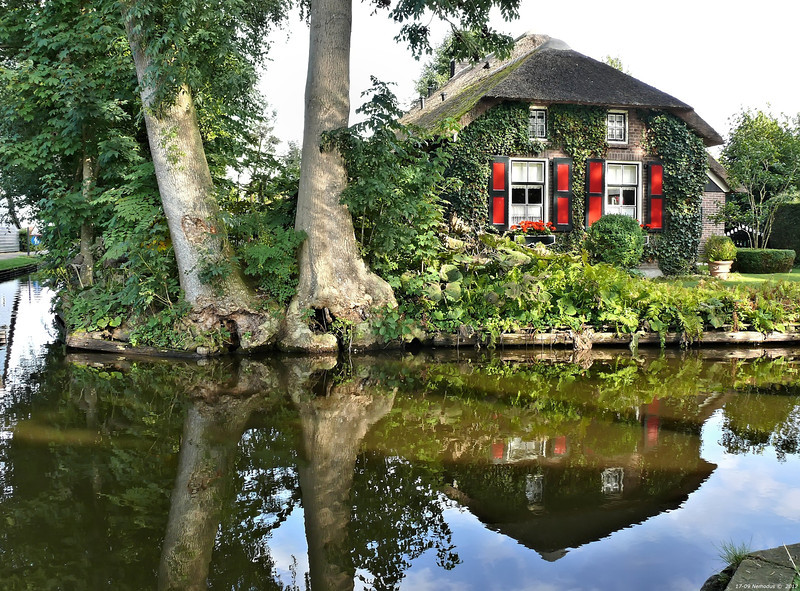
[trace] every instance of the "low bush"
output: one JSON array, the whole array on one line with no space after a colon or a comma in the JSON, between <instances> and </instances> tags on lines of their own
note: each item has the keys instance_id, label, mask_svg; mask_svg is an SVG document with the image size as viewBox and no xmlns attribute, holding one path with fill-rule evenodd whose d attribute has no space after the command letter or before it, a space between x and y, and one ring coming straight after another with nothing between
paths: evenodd
<instances>
[{"instance_id":1,"label":"low bush","mask_svg":"<svg viewBox=\"0 0 800 591\"><path fill-rule=\"evenodd\" d=\"M769 273L785 273L791 271L795 261L796 255L795 250L773 249L763 249L741 248L737 250L737 257L735 266L735 270L742 273L764 274Z\"/></svg>"},{"instance_id":2,"label":"low bush","mask_svg":"<svg viewBox=\"0 0 800 591\"><path fill-rule=\"evenodd\" d=\"M727 236L715 235L709 237L705 244L704 251L704 258L708 261L731 261L736 259L737 255L737 249L732 239Z\"/></svg>"},{"instance_id":3,"label":"low bush","mask_svg":"<svg viewBox=\"0 0 800 591\"><path fill-rule=\"evenodd\" d=\"M800 251L800 233L797 228L800 228L800 203L787 203L779 205L775 215L769 246L778 249L790 249L796 252ZM799 262L796 258L795 263Z\"/></svg>"},{"instance_id":4,"label":"low bush","mask_svg":"<svg viewBox=\"0 0 800 591\"><path fill-rule=\"evenodd\" d=\"M645 239L644 233L636 220L626 215L610 214L602 217L589 228L586 246L594 261L608 263L615 266L627 269L635 268L640 262L643 254Z\"/></svg>"}]
</instances>

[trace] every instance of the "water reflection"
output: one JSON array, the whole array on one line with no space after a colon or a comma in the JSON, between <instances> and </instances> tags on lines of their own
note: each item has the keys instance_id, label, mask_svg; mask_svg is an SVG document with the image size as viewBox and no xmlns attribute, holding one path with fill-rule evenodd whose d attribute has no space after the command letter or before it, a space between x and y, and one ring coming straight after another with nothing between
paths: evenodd
<instances>
[{"instance_id":1,"label":"water reflection","mask_svg":"<svg viewBox=\"0 0 800 591\"><path fill-rule=\"evenodd\" d=\"M3 490L0 499L0 579L6 589L46 588L55 580L61 588L116 589L383 589L431 587L486 588L488 576L503 588L522 589L535 580L551 588L581 588L589 576L596 588L635 589L675 586L678 579L697 589L716 566L713 545L725 538L717 523L703 521L701 505L738 516L729 524L785 538L798 529L786 506L773 518L763 506L750 515L746 489L729 508L703 499L736 475L728 458L746 458L760 473L782 482L785 498L800 497L798 358L790 353L776 359L734 360L727 351L713 359L692 354L603 356L554 362L529 353L368 356L341 362L333 358L238 359L203 364L125 359L71 354L45 347L36 357L39 366L5 394L0 412L7 435L0 446ZM675 560L690 543L702 545L689 560ZM689 528L697 541L677 535Z\"/></svg>"}]
</instances>

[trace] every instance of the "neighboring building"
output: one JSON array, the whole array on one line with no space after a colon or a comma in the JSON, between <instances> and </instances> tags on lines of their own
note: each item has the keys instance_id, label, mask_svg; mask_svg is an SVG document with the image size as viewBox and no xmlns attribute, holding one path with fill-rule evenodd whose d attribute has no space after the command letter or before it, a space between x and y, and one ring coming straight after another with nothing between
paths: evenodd
<instances>
[{"instance_id":1,"label":"neighboring building","mask_svg":"<svg viewBox=\"0 0 800 591\"><path fill-rule=\"evenodd\" d=\"M704 189L701 244L704 244L708 237L712 235L725 235L725 225L723 221L715 221L711 218L721 211L725 204L727 195L732 192L732 188L728 183L727 173L721 164L709 155L708 160L709 167L708 176L708 181Z\"/></svg>"},{"instance_id":2,"label":"neighboring building","mask_svg":"<svg viewBox=\"0 0 800 591\"><path fill-rule=\"evenodd\" d=\"M4 253L11 252L16 252L20 250L20 246L19 229L12 225L4 223L0 223L0 252Z\"/></svg>"},{"instance_id":3,"label":"neighboring building","mask_svg":"<svg viewBox=\"0 0 800 591\"><path fill-rule=\"evenodd\" d=\"M561 41L540 35L528 34L517 40L512 56L503 62L492 57L461 69L454 67L450 81L427 100L423 100L405 116L404 122L429 128L448 118L455 118L464 128L496 106L508 102L529 104L528 136L531 141L541 140L542 150L534 154L487 154L488 182L488 221L501 231L524 220L552 222L558 231L567 231L579 224L588 226L605 214L616 213L634 217L653 231L663 230L664 216L662 179L663 165L644 145L645 124L639 117L639 111L662 111L678 116L708 147L722 144L722 138L685 103L603 63L576 52ZM549 110L555 105L582 105L606 109L606 142L604 159L589 159L585 164L585 220L572 220L573 182L584 182L572 178L573 161L561 148L548 144ZM724 203L724 193L729 190L721 167L710 158L711 163L703 206L703 238L712 233L722 233L722 226L707 219Z\"/></svg>"}]
</instances>

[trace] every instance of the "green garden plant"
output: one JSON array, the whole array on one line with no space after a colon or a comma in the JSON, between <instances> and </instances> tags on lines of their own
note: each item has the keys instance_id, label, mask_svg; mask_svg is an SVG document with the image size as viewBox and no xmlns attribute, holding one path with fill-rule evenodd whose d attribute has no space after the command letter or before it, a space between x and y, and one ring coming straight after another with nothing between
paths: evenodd
<instances>
[{"instance_id":1,"label":"green garden plant","mask_svg":"<svg viewBox=\"0 0 800 591\"><path fill-rule=\"evenodd\" d=\"M764 274L771 273L787 273L791 270L795 262L796 254L794 250L772 249L760 249L742 248L738 250L736 270L742 273Z\"/></svg>"},{"instance_id":2,"label":"green garden plant","mask_svg":"<svg viewBox=\"0 0 800 591\"><path fill-rule=\"evenodd\" d=\"M737 257L737 249L732 239L727 236L715 235L709 237L706 242L704 252L704 258L708 261L712 262L719 261L734 261Z\"/></svg>"},{"instance_id":3,"label":"green garden plant","mask_svg":"<svg viewBox=\"0 0 800 591\"><path fill-rule=\"evenodd\" d=\"M595 262L603 262L626 269L634 268L641 262L645 240L644 232L637 221L629 216L618 214L604 215L590 227L586 242L586 247Z\"/></svg>"}]
</instances>

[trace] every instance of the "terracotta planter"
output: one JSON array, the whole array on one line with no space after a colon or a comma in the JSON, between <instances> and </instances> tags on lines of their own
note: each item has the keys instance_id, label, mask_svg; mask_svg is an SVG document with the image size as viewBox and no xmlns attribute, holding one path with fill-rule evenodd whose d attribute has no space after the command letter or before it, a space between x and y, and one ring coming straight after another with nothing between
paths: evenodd
<instances>
[{"instance_id":1,"label":"terracotta planter","mask_svg":"<svg viewBox=\"0 0 800 591\"><path fill-rule=\"evenodd\" d=\"M730 272L733 263L732 259L727 261L709 261L708 266L709 272L712 277L717 277L723 280L727 279L728 275Z\"/></svg>"},{"instance_id":2,"label":"terracotta planter","mask_svg":"<svg viewBox=\"0 0 800 591\"><path fill-rule=\"evenodd\" d=\"M535 244L540 243L547 245L551 245L555 243L556 235L525 235L526 245L531 245Z\"/></svg>"}]
</instances>

